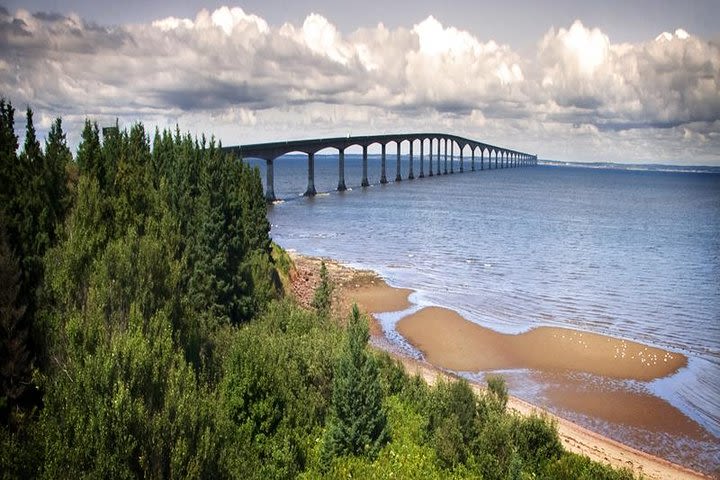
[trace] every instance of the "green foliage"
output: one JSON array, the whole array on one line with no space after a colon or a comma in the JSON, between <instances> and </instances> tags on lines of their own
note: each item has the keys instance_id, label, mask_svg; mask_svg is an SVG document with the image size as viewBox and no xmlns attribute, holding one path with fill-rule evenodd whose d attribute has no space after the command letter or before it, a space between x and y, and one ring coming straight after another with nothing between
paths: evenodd
<instances>
[{"instance_id":1,"label":"green foliage","mask_svg":"<svg viewBox=\"0 0 720 480\"><path fill-rule=\"evenodd\" d=\"M476 413L476 401L475 396L467 381L463 379L450 382L440 381L433 390L430 401L429 428L434 440L437 456L442 466L449 468L464 462L468 455L468 445L476 435L475 421Z\"/></svg>"},{"instance_id":2,"label":"green foliage","mask_svg":"<svg viewBox=\"0 0 720 480\"><path fill-rule=\"evenodd\" d=\"M419 376L409 377L396 359L367 351L368 325L355 306L346 331L330 315L332 288L324 263L313 311L305 311L290 300L278 300L281 276L289 273L292 261L271 243L259 172L221 153L215 142L167 131L155 131L153 144L140 123L123 132L116 126L102 131L88 119L74 163L59 119L54 122L42 149L28 109L24 147L19 155L12 106L0 98L0 340L0 468L3 478L405 478L628 478L632 476L563 452L554 425L541 417L522 418L505 412L508 393L502 378L490 378L487 392L477 398L466 381L442 381L432 388Z\"/></svg>"},{"instance_id":3,"label":"green foliage","mask_svg":"<svg viewBox=\"0 0 720 480\"><path fill-rule=\"evenodd\" d=\"M380 381L384 397L389 397L395 395L400 394L409 382L409 379L404 367L400 361L392 357L386 352L378 352L375 357L377 362Z\"/></svg>"},{"instance_id":4,"label":"green foliage","mask_svg":"<svg viewBox=\"0 0 720 480\"><path fill-rule=\"evenodd\" d=\"M27 108L25 141L21 153L17 154L18 140L14 133L14 108L2 98L0 105L0 166L3 182L0 197L0 216L8 253L15 258L19 267L19 277L16 286L14 305L24 310L23 315L15 316L12 328L3 330L0 341L13 351L12 360L4 364L12 381L2 381L0 397L9 399L5 406L30 411L40 404L39 392L32 382L32 370L44 339L38 324L39 292L45 273L43 258L47 250L55 244L57 228L64 218L69 203L65 169L69 158L59 120L54 123L44 153L37 138L33 122L33 111ZM10 418L3 413L2 418L6 422Z\"/></svg>"},{"instance_id":5,"label":"green foliage","mask_svg":"<svg viewBox=\"0 0 720 480\"><path fill-rule=\"evenodd\" d=\"M258 172L223 154L212 143L204 152L205 160L201 165L198 181L197 211L189 223L189 232L193 239L188 252L188 294L192 309L206 321L236 324L246 321L262 310L267 301L277 295L277 279L270 254L269 224L266 218L266 204L254 200L247 192L262 190Z\"/></svg>"},{"instance_id":6,"label":"green foliage","mask_svg":"<svg viewBox=\"0 0 720 480\"><path fill-rule=\"evenodd\" d=\"M331 352L337 351L340 332L336 325L303 311L287 301L271 304L263 318L241 329L232 346L221 387L223 410L231 427L227 434L234 444L243 446L236 452L229 453L225 461L232 476L239 478L292 478L303 469L314 443L312 439L319 435L330 407L333 366Z\"/></svg>"},{"instance_id":7,"label":"green foliage","mask_svg":"<svg viewBox=\"0 0 720 480\"><path fill-rule=\"evenodd\" d=\"M505 411L508 399L508 391L503 377L494 375L488 377L487 382L487 390L485 398L486 403L490 404L490 407L495 410L500 412Z\"/></svg>"},{"instance_id":8,"label":"green foliage","mask_svg":"<svg viewBox=\"0 0 720 480\"><path fill-rule=\"evenodd\" d=\"M563 452L563 448L558 435L555 423L547 418L532 414L527 417L518 417L513 432L513 441L517 448L517 452L524 465L530 466L533 470L538 471L547 462L559 458Z\"/></svg>"},{"instance_id":9,"label":"green foliage","mask_svg":"<svg viewBox=\"0 0 720 480\"><path fill-rule=\"evenodd\" d=\"M67 355L59 366L56 374L48 378L46 404L40 421L45 457L42 473L47 478L85 476L118 478L151 477L195 478L215 474L218 463L213 426L212 394L197 384L195 373L173 344L171 331L165 311L146 319L142 314L140 305L132 303L125 328L103 329L104 317L101 306L94 307L68 322L66 329L68 340ZM91 346L81 340L87 331L102 333L92 338L100 343Z\"/></svg>"},{"instance_id":10,"label":"green foliage","mask_svg":"<svg viewBox=\"0 0 720 480\"><path fill-rule=\"evenodd\" d=\"M0 286L0 351L0 421L4 425L9 425L16 429L19 420L16 416L20 413L18 409L28 389L28 380L31 376L31 365L28 344L29 332L23 321L25 307L18 303L18 298L20 286L20 271L18 263L10 251L5 232L2 216L0 216Z\"/></svg>"},{"instance_id":11,"label":"green foliage","mask_svg":"<svg viewBox=\"0 0 720 480\"><path fill-rule=\"evenodd\" d=\"M375 359L366 352L366 347L369 336L367 323L355 304L349 320L347 337L341 353L336 363L333 380L332 407L332 414L325 438L324 456L328 461L335 457L347 455L366 455L373 458L388 439L385 414L382 407L382 393Z\"/></svg>"},{"instance_id":12,"label":"green foliage","mask_svg":"<svg viewBox=\"0 0 720 480\"><path fill-rule=\"evenodd\" d=\"M637 477L628 469L615 469L607 465L592 461L587 457L571 453L565 453L553 462L549 462L539 476L539 478L557 480L633 480Z\"/></svg>"},{"instance_id":13,"label":"green foliage","mask_svg":"<svg viewBox=\"0 0 720 480\"><path fill-rule=\"evenodd\" d=\"M328 274L328 270L324 261L322 261L319 274L320 278L320 282L316 288L313 296L312 305L318 313L323 316L327 316L329 315L332 302L332 296L333 286Z\"/></svg>"}]
</instances>

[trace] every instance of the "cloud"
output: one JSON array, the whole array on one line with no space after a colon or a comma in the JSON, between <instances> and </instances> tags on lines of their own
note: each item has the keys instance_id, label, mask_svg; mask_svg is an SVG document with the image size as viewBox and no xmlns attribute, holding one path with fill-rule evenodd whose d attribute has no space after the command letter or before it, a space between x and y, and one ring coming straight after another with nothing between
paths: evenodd
<instances>
[{"instance_id":1,"label":"cloud","mask_svg":"<svg viewBox=\"0 0 720 480\"><path fill-rule=\"evenodd\" d=\"M572 160L596 160L607 152L644 159L653 140L664 149L652 153L670 161L678 156L678 146L706 162L720 163L720 45L679 29L638 44L616 44L603 32L577 21L567 28L550 28L538 42L535 56L524 57L510 47L442 23L432 15L408 28L389 29L383 24L342 33L329 19L311 12L300 25L270 26L265 20L238 7L222 7L213 11L202 10L193 18L168 17L143 24L108 27L91 24L76 15L0 10L0 92L18 105L30 104L49 118L57 114L80 123L86 115L102 121L141 120L162 126L186 123L224 135L226 144L319 134L374 133L395 130L447 130L552 156L573 155Z\"/></svg>"}]
</instances>

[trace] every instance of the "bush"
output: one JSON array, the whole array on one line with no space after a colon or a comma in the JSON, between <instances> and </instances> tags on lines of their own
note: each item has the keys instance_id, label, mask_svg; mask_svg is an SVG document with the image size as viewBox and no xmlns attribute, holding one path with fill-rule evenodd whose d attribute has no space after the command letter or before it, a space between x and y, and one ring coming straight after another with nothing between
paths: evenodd
<instances>
[{"instance_id":1,"label":"bush","mask_svg":"<svg viewBox=\"0 0 720 480\"><path fill-rule=\"evenodd\" d=\"M441 380L432 391L430 405L429 426L438 459L444 467L449 468L465 461L468 453L467 447L472 439L476 436L475 420L476 414L476 398L467 381L462 379L448 382Z\"/></svg>"},{"instance_id":2,"label":"bush","mask_svg":"<svg viewBox=\"0 0 720 480\"><path fill-rule=\"evenodd\" d=\"M517 447L518 453L525 464L532 466L533 470L538 470L547 462L552 461L560 457L564 451L558 435L556 426L554 422L545 417L538 416L533 414L527 417L516 417L516 424L513 430L513 441Z\"/></svg>"},{"instance_id":3,"label":"bush","mask_svg":"<svg viewBox=\"0 0 720 480\"><path fill-rule=\"evenodd\" d=\"M587 457L568 452L553 461L547 463L539 478L550 480L634 480L636 477L629 469L614 469L608 465L605 465L591 460Z\"/></svg>"}]
</instances>

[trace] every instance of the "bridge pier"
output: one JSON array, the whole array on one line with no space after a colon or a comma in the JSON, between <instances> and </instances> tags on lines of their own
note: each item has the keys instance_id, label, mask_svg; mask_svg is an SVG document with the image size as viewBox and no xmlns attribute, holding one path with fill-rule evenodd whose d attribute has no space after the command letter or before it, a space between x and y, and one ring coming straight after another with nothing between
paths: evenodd
<instances>
[{"instance_id":1,"label":"bridge pier","mask_svg":"<svg viewBox=\"0 0 720 480\"><path fill-rule=\"evenodd\" d=\"M460 150L459 154L460 156L460 173L463 173L464 171L464 154L463 152L464 148L463 146Z\"/></svg>"},{"instance_id":2,"label":"bridge pier","mask_svg":"<svg viewBox=\"0 0 720 480\"><path fill-rule=\"evenodd\" d=\"M481 172L483 169L484 171L484 149L485 148L481 149L480 167Z\"/></svg>"},{"instance_id":3,"label":"bridge pier","mask_svg":"<svg viewBox=\"0 0 720 480\"><path fill-rule=\"evenodd\" d=\"M307 189L303 196L313 196L317 193L315 188L314 179L314 153L308 153L308 180Z\"/></svg>"},{"instance_id":4,"label":"bridge pier","mask_svg":"<svg viewBox=\"0 0 720 480\"><path fill-rule=\"evenodd\" d=\"M499 151L496 150L495 153L495 169L499 168L498 167L498 163Z\"/></svg>"},{"instance_id":5,"label":"bridge pier","mask_svg":"<svg viewBox=\"0 0 720 480\"><path fill-rule=\"evenodd\" d=\"M420 173L419 178L424 178L424 149L424 139L421 139L420 148Z\"/></svg>"},{"instance_id":6,"label":"bridge pier","mask_svg":"<svg viewBox=\"0 0 720 480\"><path fill-rule=\"evenodd\" d=\"M437 156L436 158L437 162L437 166L436 175L441 175L441 157L442 139L438 139Z\"/></svg>"},{"instance_id":7,"label":"bridge pier","mask_svg":"<svg viewBox=\"0 0 720 480\"><path fill-rule=\"evenodd\" d=\"M408 179L410 180L414 179L413 164L413 148L414 140L410 140L409 151L409 170Z\"/></svg>"},{"instance_id":8,"label":"bridge pier","mask_svg":"<svg viewBox=\"0 0 720 480\"><path fill-rule=\"evenodd\" d=\"M475 148L473 147L471 151L471 171L475 172Z\"/></svg>"},{"instance_id":9,"label":"bridge pier","mask_svg":"<svg viewBox=\"0 0 720 480\"><path fill-rule=\"evenodd\" d=\"M442 174L447 175L448 173L448 139L444 139L444 173Z\"/></svg>"},{"instance_id":10,"label":"bridge pier","mask_svg":"<svg viewBox=\"0 0 720 480\"><path fill-rule=\"evenodd\" d=\"M401 172L401 142L399 141L397 142L396 143L397 147L397 151L396 158L397 156L396 165L396 174L395 181L398 182L402 181Z\"/></svg>"},{"instance_id":11,"label":"bridge pier","mask_svg":"<svg viewBox=\"0 0 720 480\"><path fill-rule=\"evenodd\" d=\"M383 143L381 146L381 174L380 183L383 184L389 183L387 182L386 173L386 144Z\"/></svg>"},{"instance_id":12,"label":"bridge pier","mask_svg":"<svg viewBox=\"0 0 720 480\"><path fill-rule=\"evenodd\" d=\"M274 174L273 159L266 159L266 189L265 198L267 202L274 202L276 199L274 192Z\"/></svg>"},{"instance_id":13,"label":"bridge pier","mask_svg":"<svg viewBox=\"0 0 720 480\"><path fill-rule=\"evenodd\" d=\"M347 189L345 182L344 169L345 171L345 158L344 149L339 149L338 158L339 178L337 190L340 191L346 191Z\"/></svg>"},{"instance_id":14,"label":"bridge pier","mask_svg":"<svg viewBox=\"0 0 720 480\"><path fill-rule=\"evenodd\" d=\"M453 174L454 172L454 149L455 143L452 139L450 142L450 173Z\"/></svg>"},{"instance_id":15,"label":"bridge pier","mask_svg":"<svg viewBox=\"0 0 720 480\"><path fill-rule=\"evenodd\" d=\"M362 179L361 186L364 187L368 187L369 185L367 173L368 169L368 164L367 166L368 161L367 154L367 145L363 145L363 154L362 175Z\"/></svg>"},{"instance_id":16,"label":"bridge pier","mask_svg":"<svg viewBox=\"0 0 720 480\"><path fill-rule=\"evenodd\" d=\"M433 166L433 139L431 138L428 143L429 146L428 151L428 177L432 177L434 175Z\"/></svg>"}]
</instances>

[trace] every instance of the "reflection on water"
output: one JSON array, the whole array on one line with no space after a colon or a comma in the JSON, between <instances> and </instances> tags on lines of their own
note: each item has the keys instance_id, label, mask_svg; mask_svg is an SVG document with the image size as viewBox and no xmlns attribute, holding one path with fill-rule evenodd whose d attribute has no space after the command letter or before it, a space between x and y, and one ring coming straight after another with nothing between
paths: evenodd
<instances>
[{"instance_id":1,"label":"reflection on water","mask_svg":"<svg viewBox=\"0 0 720 480\"><path fill-rule=\"evenodd\" d=\"M412 299L420 305L449 306L470 320L503 332L520 332L539 325L563 326L617 336L684 353L691 359L688 367L672 377L643 386L649 392L664 399L712 433L716 445L720 436L720 175L716 173L679 173L550 167L525 168L457 174L360 188L361 162L358 156L346 155L346 181L353 191L337 193L337 158L316 156L316 187L332 194L314 199L301 198L307 176L303 156L275 161L275 193L286 201L268 208L274 241L285 247L307 254L332 257L350 265L378 270L391 284L416 289ZM371 157L369 171L372 183L379 181L379 158ZM717 450L713 462L720 465Z\"/></svg>"}]
</instances>

